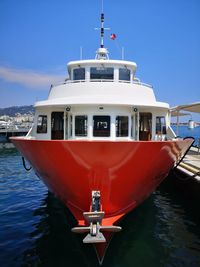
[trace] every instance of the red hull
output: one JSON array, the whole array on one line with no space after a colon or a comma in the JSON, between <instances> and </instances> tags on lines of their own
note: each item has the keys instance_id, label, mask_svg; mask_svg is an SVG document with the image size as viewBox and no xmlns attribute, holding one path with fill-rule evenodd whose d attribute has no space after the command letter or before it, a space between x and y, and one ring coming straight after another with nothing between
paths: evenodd
<instances>
[{"instance_id":1,"label":"red hull","mask_svg":"<svg viewBox=\"0 0 200 267\"><path fill-rule=\"evenodd\" d=\"M101 199L102 209L106 213L101 225L111 225L115 223L128 212L134 208L148 197L168 174L170 170L174 165L187 150L193 141L193 139L170 141L163 142L155 141L89 141L47 140L43 141L37 140L30 140L22 138L12 138L12 141L22 154L30 163L49 189L55 193L66 205L71 211L77 220L79 225L84 225L83 211L89 211L91 200L91 191L96 190L101 191Z\"/></svg>"}]
</instances>

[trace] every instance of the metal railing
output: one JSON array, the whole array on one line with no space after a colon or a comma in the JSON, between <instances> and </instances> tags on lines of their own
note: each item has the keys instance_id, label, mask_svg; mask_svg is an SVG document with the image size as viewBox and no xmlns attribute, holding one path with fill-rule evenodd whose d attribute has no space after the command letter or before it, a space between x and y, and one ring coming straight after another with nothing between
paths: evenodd
<instances>
[{"instance_id":1,"label":"metal railing","mask_svg":"<svg viewBox=\"0 0 200 267\"><path fill-rule=\"evenodd\" d=\"M118 83L118 82L122 83L133 84L144 86L151 88L152 88L154 87L148 84L144 83L143 83L139 81L134 80L130 81L124 80L105 79L88 79L90 80L85 79L83 80L65 80L65 82L63 82L53 85L52 84L49 91L49 95L53 87L66 84L82 83L91 82L89 83L94 82L114 82Z\"/></svg>"},{"instance_id":2,"label":"metal railing","mask_svg":"<svg viewBox=\"0 0 200 267\"><path fill-rule=\"evenodd\" d=\"M197 151L199 155L200 149L200 138L197 138L198 142L197 148L198 150Z\"/></svg>"}]
</instances>

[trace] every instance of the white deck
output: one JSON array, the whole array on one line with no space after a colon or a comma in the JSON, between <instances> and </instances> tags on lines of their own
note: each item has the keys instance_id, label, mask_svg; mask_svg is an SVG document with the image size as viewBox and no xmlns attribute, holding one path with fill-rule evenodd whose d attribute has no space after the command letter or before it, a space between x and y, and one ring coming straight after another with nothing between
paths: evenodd
<instances>
[{"instance_id":1,"label":"white deck","mask_svg":"<svg viewBox=\"0 0 200 267\"><path fill-rule=\"evenodd\" d=\"M48 100L44 101L37 102L34 107L49 106L55 106L78 105L95 105L93 104L99 105L103 104L110 105L116 105L139 106L145 106L169 109L169 104L161 102L157 102L152 88L141 84L134 84L122 82L77 82L75 83L68 83L61 85L56 86L52 88L49 94Z\"/></svg>"}]
</instances>

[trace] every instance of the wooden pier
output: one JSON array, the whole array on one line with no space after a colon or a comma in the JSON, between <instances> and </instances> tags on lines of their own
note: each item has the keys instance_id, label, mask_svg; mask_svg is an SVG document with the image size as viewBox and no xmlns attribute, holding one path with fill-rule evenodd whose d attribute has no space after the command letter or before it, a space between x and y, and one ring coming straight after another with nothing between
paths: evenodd
<instances>
[{"instance_id":1,"label":"wooden pier","mask_svg":"<svg viewBox=\"0 0 200 267\"><path fill-rule=\"evenodd\" d=\"M177 168L179 170L190 177L195 179L200 182L200 149L195 147L191 147L191 148L188 153L183 160L179 165Z\"/></svg>"}]
</instances>

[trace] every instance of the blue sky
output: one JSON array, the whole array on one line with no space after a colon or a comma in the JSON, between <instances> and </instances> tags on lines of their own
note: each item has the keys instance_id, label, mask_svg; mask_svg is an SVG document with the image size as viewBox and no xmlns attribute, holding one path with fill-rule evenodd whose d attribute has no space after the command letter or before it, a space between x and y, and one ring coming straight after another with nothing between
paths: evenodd
<instances>
[{"instance_id":1,"label":"blue sky","mask_svg":"<svg viewBox=\"0 0 200 267\"><path fill-rule=\"evenodd\" d=\"M6 107L16 105L25 105L34 104L35 101L47 98L51 83L56 83L63 80L66 76L66 65L68 61L80 59L80 46L83 46L83 59L95 58L95 52L99 45L99 32L93 29L100 26L101 0L10 0L0 0L0 107ZM121 59L121 47L125 47L125 59L134 61L138 64L137 75L142 81L153 85L156 96L158 101L168 102L171 106L200 101L200 0L104 0L105 26L111 28L111 32L106 32L105 39L105 45L109 50L111 59ZM116 33L117 39L113 41L109 38L110 33Z\"/></svg>"}]
</instances>

